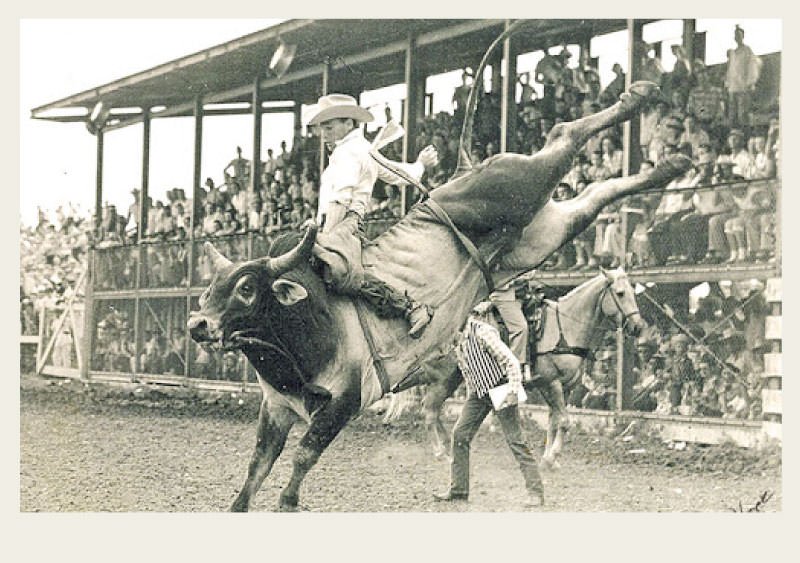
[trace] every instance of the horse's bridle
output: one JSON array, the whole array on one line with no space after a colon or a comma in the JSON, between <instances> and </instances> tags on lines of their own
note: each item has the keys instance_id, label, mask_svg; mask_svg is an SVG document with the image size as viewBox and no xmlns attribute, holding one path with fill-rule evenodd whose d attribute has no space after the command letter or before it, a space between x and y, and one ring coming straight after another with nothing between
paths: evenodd
<instances>
[{"instance_id":1,"label":"horse's bridle","mask_svg":"<svg viewBox=\"0 0 800 563\"><path fill-rule=\"evenodd\" d=\"M629 321L629 318L634 315L641 314L637 306L633 311L626 313L621 302L612 288L614 281L610 281L604 288L598 301L598 306L601 307L606 294L610 295L615 306L616 306L617 310L622 317L622 328L624 329Z\"/></svg>"}]
</instances>

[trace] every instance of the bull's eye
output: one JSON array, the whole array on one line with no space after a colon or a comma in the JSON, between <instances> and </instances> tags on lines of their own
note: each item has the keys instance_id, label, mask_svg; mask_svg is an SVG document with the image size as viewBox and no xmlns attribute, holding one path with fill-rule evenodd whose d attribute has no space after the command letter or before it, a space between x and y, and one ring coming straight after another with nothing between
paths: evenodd
<instances>
[{"instance_id":1,"label":"bull's eye","mask_svg":"<svg viewBox=\"0 0 800 563\"><path fill-rule=\"evenodd\" d=\"M245 298L251 298L254 292L254 287L248 282L244 282L239 288L239 293Z\"/></svg>"}]
</instances>

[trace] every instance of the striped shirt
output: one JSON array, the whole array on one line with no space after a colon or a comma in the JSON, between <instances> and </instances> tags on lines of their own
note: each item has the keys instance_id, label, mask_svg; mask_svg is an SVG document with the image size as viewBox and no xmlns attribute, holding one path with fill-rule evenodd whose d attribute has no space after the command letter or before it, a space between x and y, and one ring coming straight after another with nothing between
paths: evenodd
<instances>
[{"instance_id":1,"label":"striped shirt","mask_svg":"<svg viewBox=\"0 0 800 563\"><path fill-rule=\"evenodd\" d=\"M510 384L511 391L518 394L522 387L522 376L519 362L511 350L502 340L496 327L489 323L470 315L456 350L459 367L469 390L473 392L479 397L485 396L489 390L503 383L506 378Z\"/></svg>"}]
</instances>

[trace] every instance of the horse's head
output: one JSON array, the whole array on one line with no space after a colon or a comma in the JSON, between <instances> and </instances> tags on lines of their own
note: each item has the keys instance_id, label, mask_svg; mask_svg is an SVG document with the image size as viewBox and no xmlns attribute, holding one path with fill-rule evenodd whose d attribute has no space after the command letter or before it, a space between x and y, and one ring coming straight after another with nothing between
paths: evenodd
<instances>
[{"instance_id":1,"label":"horse's head","mask_svg":"<svg viewBox=\"0 0 800 563\"><path fill-rule=\"evenodd\" d=\"M602 296L600 305L602 312L605 316L612 317L618 315L622 316L623 330L630 336L637 337L647 325L641 316L635 296L634 290L627 275L621 267L614 270L606 270L601 267L601 272L606 280L606 285Z\"/></svg>"}]
</instances>

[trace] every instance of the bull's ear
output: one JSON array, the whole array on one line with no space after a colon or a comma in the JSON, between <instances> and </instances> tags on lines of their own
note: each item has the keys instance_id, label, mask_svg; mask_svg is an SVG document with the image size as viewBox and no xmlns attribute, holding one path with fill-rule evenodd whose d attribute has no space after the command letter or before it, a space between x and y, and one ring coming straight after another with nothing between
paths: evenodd
<instances>
[{"instance_id":1,"label":"bull's ear","mask_svg":"<svg viewBox=\"0 0 800 563\"><path fill-rule=\"evenodd\" d=\"M277 300L284 306L291 306L307 298L308 296L307 290L301 285L288 279L280 278L273 282L272 286L272 290Z\"/></svg>"}]
</instances>

